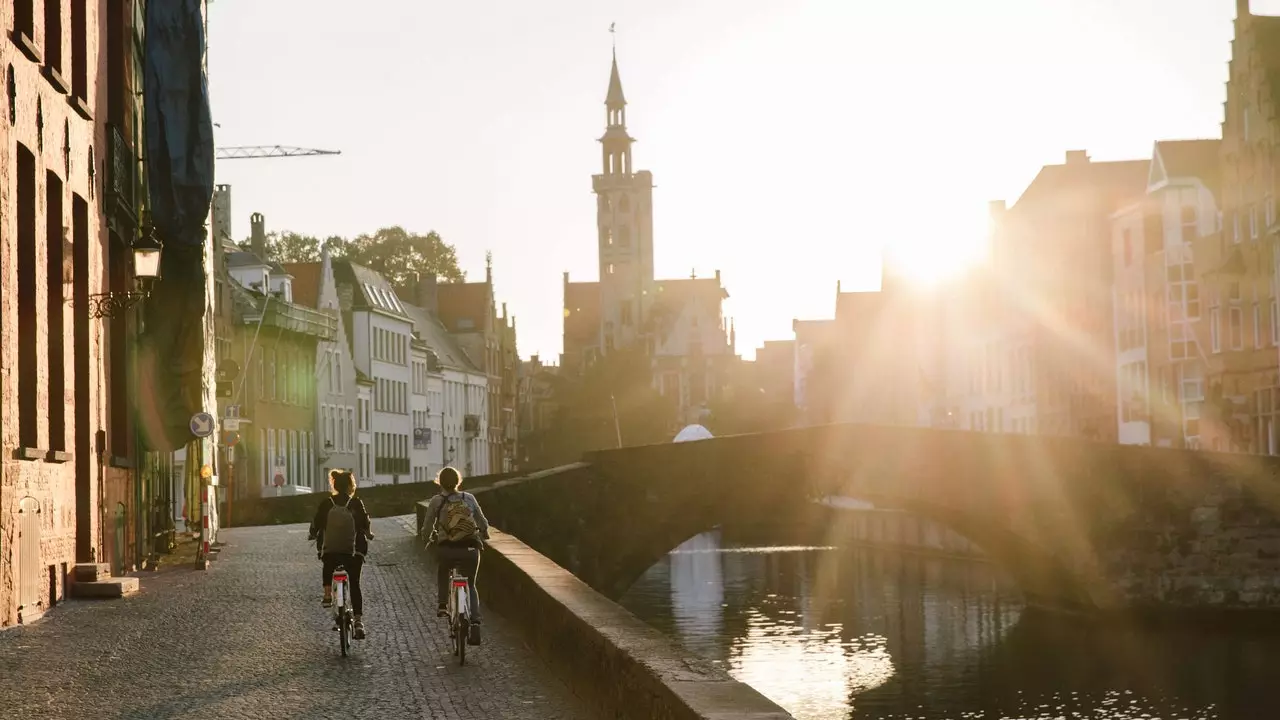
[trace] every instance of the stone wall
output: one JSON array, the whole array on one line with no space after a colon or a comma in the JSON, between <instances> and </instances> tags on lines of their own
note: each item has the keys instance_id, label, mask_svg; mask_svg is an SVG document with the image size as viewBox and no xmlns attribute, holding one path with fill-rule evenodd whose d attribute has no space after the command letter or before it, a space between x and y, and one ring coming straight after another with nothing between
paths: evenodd
<instances>
[{"instance_id":1,"label":"stone wall","mask_svg":"<svg viewBox=\"0 0 1280 720\"><path fill-rule=\"evenodd\" d=\"M229 512L225 501L219 504L222 527L236 527L300 523L310 523L323 495L318 493L302 495L233 500ZM413 514L417 502L437 494L438 486L433 482L359 487L356 494L364 503L371 517L386 517ZM514 475L510 474L481 476L464 479L463 490L473 490L483 488Z\"/></svg>"},{"instance_id":2,"label":"stone wall","mask_svg":"<svg viewBox=\"0 0 1280 720\"><path fill-rule=\"evenodd\" d=\"M574 692L594 709L599 716L627 720L785 720L793 716L750 687L733 679L720 667L679 647L675 642L598 593L567 571L515 538L495 529L481 563L480 584L484 603L519 628L528 644L564 678Z\"/></svg>"}]
</instances>

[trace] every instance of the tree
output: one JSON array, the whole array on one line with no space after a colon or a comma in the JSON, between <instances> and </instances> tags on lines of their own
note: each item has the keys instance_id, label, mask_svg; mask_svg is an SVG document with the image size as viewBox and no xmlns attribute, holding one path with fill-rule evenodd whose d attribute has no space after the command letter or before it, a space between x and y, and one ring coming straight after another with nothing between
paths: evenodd
<instances>
[{"instance_id":1,"label":"tree","mask_svg":"<svg viewBox=\"0 0 1280 720\"><path fill-rule=\"evenodd\" d=\"M416 273L423 274L433 273L447 281L460 282L465 280L465 273L459 268L454 246L444 242L437 232L432 231L424 235L410 233L399 226L385 227L372 234L363 234L350 241L335 235L322 239L289 231L267 233L265 238L266 260L281 263L296 263L319 262L323 251L327 250L336 259L345 259L367 267L380 273L395 286L409 285ZM244 251L252 251L252 242L248 239L238 244Z\"/></svg>"},{"instance_id":2,"label":"tree","mask_svg":"<svg viewBox=\"0 0 1280 720\"><path fill-rule=\"evenodd\" d=\"M320 261L322 244L318 238L289 231L267 233L265 238L266 260L281 263L304 263ZM252 240L248 239L239 243L241 249L252 252ZM324 246L330 246L335 240L339 245L343 242L341 238L332 237L324 241Z\"/></svg>"},{"instance_id":3,"label":"tree","mask_svg":"<svg viewBox=\"0 0 1280 720\"><path fill-rule=\"evenodd\" d=\"M444 242L438 233L431 231L424 235L410 233L400 226L393 226L380 229L371 235L363 234L343 245L341 254L343 258L378 272L394 286L403 286L411 283L415 274L433 274L448 281L461 282L465 280L465 274L459 269L454 246Z\"/></svg>"}]
</instances>

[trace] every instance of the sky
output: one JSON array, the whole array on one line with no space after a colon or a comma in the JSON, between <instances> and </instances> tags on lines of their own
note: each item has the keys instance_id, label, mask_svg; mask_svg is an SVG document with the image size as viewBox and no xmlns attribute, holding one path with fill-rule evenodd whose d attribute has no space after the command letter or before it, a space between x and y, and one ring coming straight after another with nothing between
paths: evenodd
<instances>
[{"instance_id":1,"label":"sky","mask_svg":"<svg viewBox=\"0 0 1280 720\"><path fill-rule=\"evenodd\" d=\"M247 238L250 213L262 212L269 230L350 236L395 224L416 232L437 231L454 246L470 279L483 279L485 251L493 251L496 295L517 318L520 355L555 360L561 349L563 271L574 280L597 280L595 208L590 176L599 171L611 42L616 40L636 167L654 172L655 267L658 278L722 275L740 353L749 358L763 340L790 338L792 319L832 317L837 280L846 290L878 287L882 249L912 275L931 278L974 257L985 241L989 200L1014 202L1042 165L1062 162L1065 150L1085 149L1096 161L1147 157L1155 140L1219 136L1236 0L594 0L441 2L437 0L210 0L209 79L217 145L287 145L341 150L340 156L220 161L216 181L231 185L235 234ZM1280 14L1280 0L1252 0L1255 14Z\"/></svg>"}]
</instances>

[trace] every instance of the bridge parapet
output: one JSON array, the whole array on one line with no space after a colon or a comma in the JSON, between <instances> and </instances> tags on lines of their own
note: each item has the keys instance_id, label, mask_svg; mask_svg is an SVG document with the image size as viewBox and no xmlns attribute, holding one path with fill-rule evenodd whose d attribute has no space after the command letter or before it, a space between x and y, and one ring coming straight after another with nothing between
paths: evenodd
<instances>
[{"instance_id":1,"label":"bridge parapet","mask_svg":"<svg viewBox=\"0 0 1280 720\"><path fill-rule=\"evenodd\" d=\"M495 522L570 569L599 590L617 596L639 574L681 541L726 520L819 525L838 535L840 511L817 507L808 500L828 495L848 495L933 518L975 541L1017 580L1033 602L1064 607L1107 610L1280 609L1280 458L1110 445L1072 439L864 425L833 425L589 453L582 462L492 489L482 499Z\"/></svg>"}]
</instances>

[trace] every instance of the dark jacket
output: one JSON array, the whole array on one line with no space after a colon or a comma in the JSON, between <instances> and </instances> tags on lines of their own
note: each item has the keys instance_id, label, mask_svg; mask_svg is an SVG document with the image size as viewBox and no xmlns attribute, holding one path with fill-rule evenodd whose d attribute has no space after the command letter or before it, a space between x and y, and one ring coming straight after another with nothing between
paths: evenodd
<instances>
[{"instance_id":1,"label":"dark jacket","mask_svg":"<svg viewBox=\"0 0 1280 720\"><path fill-rule=\"evenodd\" d=\"M355 546L357 555L368 555L368 537L372 534L370 520L362 500L358 497L351 497L348 506L355 521L356 537ZM319 505L310 527L309 539L316 539L317 551L322 551L325 527L329 513L336 502L341 505L347 496L339 494L326 497Z\"/></svg>"}]
</instances>

